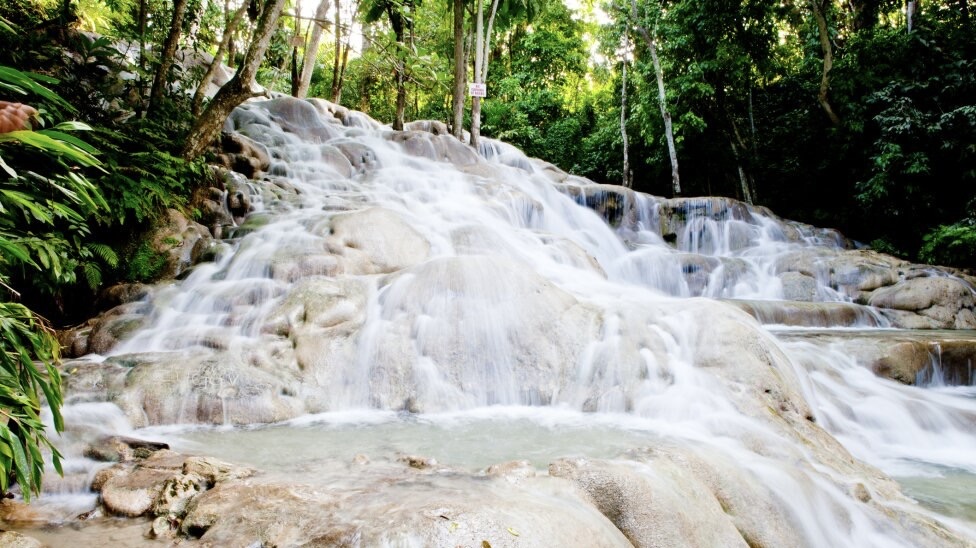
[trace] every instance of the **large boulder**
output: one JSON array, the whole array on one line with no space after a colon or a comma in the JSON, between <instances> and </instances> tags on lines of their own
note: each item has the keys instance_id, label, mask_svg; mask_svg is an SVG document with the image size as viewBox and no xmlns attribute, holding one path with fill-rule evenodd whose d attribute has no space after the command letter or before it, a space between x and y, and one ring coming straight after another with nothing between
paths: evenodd
<instances>
[{"instance_id":1,"label":"large boulder","mask_svg":"<svg viewBox=\"0 0 976 548\"><path fill-rule=\"evenodd\" d=\"M427 258L430 252L430 245L427 240L397 214L390 210L376 207L354 212L342 213L333 216L329 223L326 246L329 251L342 257L343 271L348 274L364 274L391 273L418 264Z\"/></svg>"},{"instance_id":2,"label":"large boulder","mask_svg":"<svg viewBox=\"0 0 976 548\"><path fill-rule=\"evenodd\" d=\"M253 178L258 174L268 170L271 164L271 157L266 146L240 133L234 132L222 132L220 143L220 152L216 157L217 163L229 170L239 173L248 178Z\"/></svg>"},{"instance_id":3,"label":"large boulder","mask_svg":"<svg viewBox=\"0 0 976 548\"><path fill-rule=\"evenodd\" d=\"M630 545L625 537L607 520L562 482L528 480L518 485L502 479L488 479L457 471L380 463L363 465L339 465L338 469L324 472L322 482L249 481L224 483L195 498L179 530L207 546L248 546L254 544L285 546L398 545L524 547L564 546L622 547ZM341 471L345 487L337 487L331 478Z\"/></svg>"},{"instance_id":4,"label":"large boulder","mask_svg":"<svg viewBox=\"0 0 976 548\"><path fill-rule=\"evenodd\" d=\"M927 276L903 280L893 285L877 289L868 297L867 304L881 308L901 310L915 313L933 321L933 327L953 329L976 329L976 316L973 311L976 300L976 293L971 285L958 278L941 276Z\"/></svg>"},{"instance_id":5,"label":"large boulder","mask_svg":"<svg viewBox=\"0 0 976 548\"><path fill-rule=\"evenodd\" d=\"M168 279L177 277L196 263L207 250L215 244L214 240L208 228L196 222L191 221L183 214L173 209L168 209L164 218L147 237L151 249L157 255L162 256L165 260L162 270L157 274L160 279Z\"/></svg>"}]
</instances>

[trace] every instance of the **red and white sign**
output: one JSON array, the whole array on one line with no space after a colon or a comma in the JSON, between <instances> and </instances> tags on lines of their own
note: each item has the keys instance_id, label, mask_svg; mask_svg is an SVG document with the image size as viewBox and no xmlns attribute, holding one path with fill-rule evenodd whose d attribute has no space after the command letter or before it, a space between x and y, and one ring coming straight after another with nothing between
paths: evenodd
<instances>
[{"instance_id":1,"label":"red and white sign","mask_svg":"<svg viewBox=\"0 0 976 548\"><path fill-rule=\"evenodd\" d=\"M469 83L469 96L476 97L486 97L487 89L486 84L482 83Z\"/></svg>"}]
</instances>

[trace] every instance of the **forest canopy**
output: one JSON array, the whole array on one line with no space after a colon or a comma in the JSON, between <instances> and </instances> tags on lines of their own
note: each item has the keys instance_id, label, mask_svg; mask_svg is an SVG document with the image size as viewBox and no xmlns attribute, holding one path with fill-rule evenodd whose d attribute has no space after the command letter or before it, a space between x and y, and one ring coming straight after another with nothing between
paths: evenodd
<instances>
[{"instance_id":1,"label":"forest canopy","mask_svg":"<svg viewBox=\"0 0 976 548\"><path fill-rule=\"evenodd\" d=\"M82 121L106 125L129 135L131 127L105 118L131 110L175 144L167 152L190 159L203 153L214 132L196 143L189 117L171 116L185 96L213 77L205 71L212 55L236 68L244 61L264 13L278 9L251 78L268 89L293 95L322 97L365 112L400 129L406 119L446 121L459 138L462 130L507 141L578 175L659 195L725 195L766 206L783 216L840 229L854 239L906 258L973 267L974 132L974 34L969 0L627 0L571 2L548 0L253 0L242 5L238 0L12 0L0 8L0 16L20 30L12 38L23 43L2 53L2 64L60 77L65 98L79 107ZM125 56L138 67L133 78L111 90L83 75L121 62L112 44L130 44ZM45 52L45 40L80 52L67 60ZM487 98L468 98L467 83L486 83ZM195 52L198 63L172 63L176 52ZM200 115L206 99L198 92L189 111ZM242 87L224 110L247 97Z\"/></svg>"}]
</instances>

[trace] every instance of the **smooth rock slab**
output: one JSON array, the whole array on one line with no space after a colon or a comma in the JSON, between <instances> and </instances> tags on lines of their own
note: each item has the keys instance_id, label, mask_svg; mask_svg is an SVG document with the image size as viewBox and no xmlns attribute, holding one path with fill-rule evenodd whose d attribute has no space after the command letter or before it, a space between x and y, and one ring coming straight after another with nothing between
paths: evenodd
<instances>
[{"instance_id":1,"label":"smooth rock slab","mask_svg":"<svg viewBox=\"0 0 976 548\"><path fill-rule=\"evenodd\" d=\"M181 533L200 538L201 546L386 546L550 547L555 546L622 547L631 545L612 524L575 494L568 484L549 480L546 487L523 488L502 480L491 480L408 469L398 471L382 468L375 476L371 471L351 480L355 484L343 490L323 485L264 482L233 483L219 486L198 497L181 526Z\"/></svg>"}]
</instances>

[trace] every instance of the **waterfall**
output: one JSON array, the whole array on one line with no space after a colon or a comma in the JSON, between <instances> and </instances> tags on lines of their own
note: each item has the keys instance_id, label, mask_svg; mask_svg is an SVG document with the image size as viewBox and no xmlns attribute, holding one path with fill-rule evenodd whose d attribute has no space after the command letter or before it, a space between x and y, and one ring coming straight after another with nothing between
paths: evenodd
<instances>
[{"instance_id":1,"label":"waterfall","mask_svg":"<svg viewBox=\"0 0 976 548\"><path fill-rule=\"evenodd\" d=\"M116 406L139 432L172 438L175 446L247 460L284 474L327 457L347 460L360 453L425 452L463 468L478 469L498 461L524 459L553 477L579 478L595 465L630 478L666 503L647 500L649 521L632 529L615 522L632 543L696 545L910 546L976 542L971 516L948 516L916 506L887 475L936 477L948 471L976 477L976 401L969 392L902 385L877 376L839 345L765 324L891 329L888 317L856 300L864 288L836 255L857 246L836 233L782 220L769 212L723 198L665 200L572 177L501 142L483 139L479 155L449 136L420 131L394 133L362 115L320 100L276 99L239 106L227 127L268 148L273 164L253 188L255 209L212 262L198 264L184 279L157 288L140 309L137 329L105 356L91 356L69 363L67 421L78 424L90 405Z\"/></svg>"}]
</instances>

